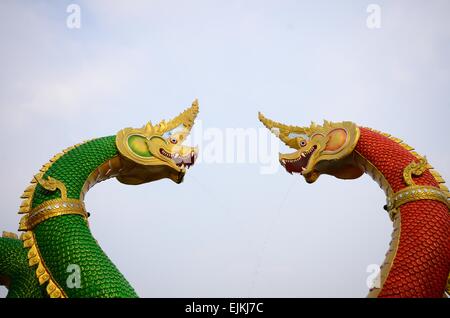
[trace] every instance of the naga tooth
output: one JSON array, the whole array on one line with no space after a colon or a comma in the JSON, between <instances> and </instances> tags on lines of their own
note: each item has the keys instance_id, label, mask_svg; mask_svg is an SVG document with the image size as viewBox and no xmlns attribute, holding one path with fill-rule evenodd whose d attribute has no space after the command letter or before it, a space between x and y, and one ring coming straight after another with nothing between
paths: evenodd
<instances>
[{"instance_id":1,"label":"naga tooth","mask_svg":"<svg viewBox=\"0 0 450 318\"><path fill-rule=\"evenodd\" d=\"M306 157L305 153L303 153L302 152L301 157Z\"/></svg>"},{"instance_id":2,"label":"naga tooth","mask_svg":"<svg viewBox=\"0 0 450 318\"><path fill-rule=\"evenodd\" d=\"M302 167L302 172L306 171L306 168L304 167Z\"/></svg>"}]
</instances>

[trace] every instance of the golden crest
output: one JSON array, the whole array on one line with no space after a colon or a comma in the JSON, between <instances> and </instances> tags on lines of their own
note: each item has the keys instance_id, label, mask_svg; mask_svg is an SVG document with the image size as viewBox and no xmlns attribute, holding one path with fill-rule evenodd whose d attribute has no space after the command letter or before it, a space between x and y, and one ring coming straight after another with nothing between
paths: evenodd
<instances>
[{"instance_id":1,"label":"golden crest","mask_svg":"<svg viewBox=\"0 0 450 318\"><path fill-rule=\"evenodd\" d=\"M189 133L194 123L196 117L199 111L198 100L195 100L190 107L171 120L167 121L163 120L159 123L155 125L149 122L141 128L126 128L118 132L116 139L116 144L121 155L134 162L143 165L156 165L160 163L161 156L159 151L150 152L152 140L163 140L167 139L166 134L178 128L178 145L169 143L165 148L169 148L171 150L163 149L164 152L169 152L175 148L175 150L183 150L181 144Z\"/></svg>"},{"instance_id":2,"label":"golden crest","mask_svg":"<svg viewBox=\"0 0 450 318\"><path fill-rule=\"evenodd\" d=\"M347 121L335 123L324 121L323 125L318 125L313 123L308 127L292 126L279 123L266 118L263 114L259 113L259 120L270 130L288 146L297 150L293 153L289 154L279 154L280 162L286 169L289 173L298 173L304 176L307 182L314 182L322 173L332 174L339 178L349 179L359 177L362 173L361 169L348 167L340 170L337 174L335 169L331 169L331 163L349 156L353 151L360 136L360 131L356 124Z\"/></svg>"}]
</instances>

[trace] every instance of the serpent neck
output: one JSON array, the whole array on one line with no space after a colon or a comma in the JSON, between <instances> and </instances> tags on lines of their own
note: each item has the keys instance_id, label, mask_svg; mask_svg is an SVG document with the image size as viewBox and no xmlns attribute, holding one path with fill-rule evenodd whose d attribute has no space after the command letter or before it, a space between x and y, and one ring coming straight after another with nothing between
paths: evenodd
<instances>
[{"instance_id":1,"label":"serpent neck","mask_svg":"<svg viewBox=\"0 0 450 318\"><path fill-rule=\"evenodd\" d=\"M360 127L360 138L355 149L360 156L359 160L365 160L372 167L368 167L364 164L365 169L383 189L387 188L387 192L391 191L396 192L406 187L407 185L404 180L403 175L404 170L410 163L419 161L420 156L414 152L412 148L404 144L398 139L381 133L368 128ZM440 186L428 169L421 175L413 179L417 185L425 185L438 187ZM360 161L361 165L364 162Z\"/></svg>"},{"instance_id":2,"label":"serpent neck","mask_svg":"<svg viewBox=\"0 0 450 318\"><path fill-rule=\"evenodd\" d=\"M82 144L72 149L53 162L43 176L44 179L51 177L63 183L67 190L67 197L74 199L84 199L85 184L88 180L90 175L94 172L103 164L118 156L118 151L115 144L115 136L109 136L92 140ZM62 197L59 190L55 191L48 191L38 184L35 190L32 203L33 208L46 201Z\"/></svg>"},{"instance_id":3,"label":"serpent neck","mask_svg":"<svg viewBox=\"0 0 450 318\"><path fill-rule=\"evenodd\" d=\"M33 244L30 250L38 254L38 268L43 267L50 277L47 287L47 292L52 296L49 286L53 284L56 290L60 291L62 296L73 297L137 297L133 289L100 247L92 235L86 221L81 215L68 214L50 218L38 224L32 231L28 232ZM85 192L96 183L113 176L120 168L117 149L115 143L115 136L110 136L89 141L74 148L57 157L44 171L43 179L50 177L64 184L67 192L67 198L83 200ZM61 190L49 191L38 183L35 188L31 207L36 207L47 201L62 198Z\"/></svg>"},{"instance_id":4,"label":"serpent neck","mask_svg":"<svg viewBox=\"0 0 450 318\"><path fill-rule=\"evenodd\" d=\"M393 222L394 229L390 246L384 262L381 266L380 278L381 284L371 290L368 297L442 297L446 286L448 274L450 270L450 247L448 239L450 235L450 215L446 204L438 201L425 199L406 203L399 207L393 217ZM410 146L403 144L401 140L367 128L360 128L361 135L354 152L356 160L363 169L376 181L389 197L394 193L400 191L408 186L404 178L404 171L412 162L418 162L421 158ZM430 172L430 166L418 176L412 176L416 185L433 187L447 191L440 176L435 172Z\"/></svg>"}]
</instances>

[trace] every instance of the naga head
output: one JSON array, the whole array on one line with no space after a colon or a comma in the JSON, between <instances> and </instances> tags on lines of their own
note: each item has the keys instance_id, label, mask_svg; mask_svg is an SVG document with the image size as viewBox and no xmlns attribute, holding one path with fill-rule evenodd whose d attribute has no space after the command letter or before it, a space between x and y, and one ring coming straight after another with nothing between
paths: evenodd
<instances>
[{"instance_id":1,"label":"naga head","mask_svg":"<svg viewBox=\"0 0 450 318\"><path fill-rule=\"evenodd\" d=\"M177 183L181 183L185 174L187 169L194 164L198 154L198 149L195 147L189 147L182 144L189 134L199 110L198 103L196 99L190 107L176 117L169 121L163 120L154 126L150 121L141 128L137 129L133 128L126 128L118 132L116 139L116 144L122 160L124 164L124 168L117 177L120 182L133 185L150 182L164 178L169 178Z\"/></svg>"},{"instance_id":2,"label":"naga head","mask_svg":"<svg viewBox=\"0 0 450 318\"><path fill-rule=\"evenodd\" d=\"M328 174L343 179L355 179L362 175L363 171L356 165L351 155L359 138L360 134L358 127L353 122L343 122L335 123L324 121L323 125L317 125L313 123L308 127L290 126L279 123L266 118L259 112L259 120L289 147L295 149L295 152L288 154L279 154L279 160L281 164L290 174L294 173L298 173L302 175L308 183L312 183L316 181L321 174Z\"/></svg>"}]
</instances>

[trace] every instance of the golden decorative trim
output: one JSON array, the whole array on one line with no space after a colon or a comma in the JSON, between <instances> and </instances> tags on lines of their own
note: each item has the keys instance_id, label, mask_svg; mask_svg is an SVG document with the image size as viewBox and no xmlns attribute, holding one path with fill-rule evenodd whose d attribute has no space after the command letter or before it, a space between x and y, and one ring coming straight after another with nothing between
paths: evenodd
<instances>
[{"instance_id":1,"label":"golden decorative trim","mask_svg":"<svg viewBox=\"0 0 450 318\"><path fill-rule=\"evenodd\" d=\"M445 181L442 177L426 160L426 158L418 154L414 149L414 148L405 143L401 140L388 134L371 128L366 128L372 131L380 134L399 144L402 147L411 153L419 161L409 164L404 171L403 176L406 183L409 187L398 192L392 195L387 195L388 199L387 209L392 220L397 216L400 216L398 209L401 205L411 201L428 199L432 200L436 200L445 204L450 208L449 202L450 196L450 192L447 186L445 186ZM412 188L415 184L412 178L412 174L416 175L420 175L427 170L428 169L436 181L439 185L439 190L435 187L424 187ZM450 296L450 274L449 276L446 288L446 293ZM405 195L400 198L400 194L404 194ZM398 208L393 208L396 204ZM411 191L417 191L414 193ZM433 191L438 191L437 193ZM394 199L398 197L395 201Z\"/></svg>"},{"instance_id":2,"label":"golden decorative trim","mask_svg":"<svg viewBox=\"0 0 450 318\"><path fill-rule=\"evenodd\" d=\"M30 230L34 229L37 225L46 220L55 217L63 215L67 215L71 214L80 215L87 220L88 216L83 202L79 200L75 199L55 199L46 201L32 210L29 214L25 215L21 220L19 230Z\"/></svg>"},{"instance_id":3,"label":"golden decorative trim","mask_svg":"<svg viewBox=\"0 0 450 318\"><path fill-rule=\"evenodd\" d=\"M409 202L420 200L435 200L443 203L450 207L448 199L448 194L440 188L437 188L433 186L426 186L416 185L413 179L413 175L418 176L422 175L430 167L425 157L421 157L418 162L412 162L407 166L405 168L403 172L403 177L407 187L400 190L387 198L387 209L390 215L396 214L400 206Z\"/></svg>"},{"instance_id":4,"label":"golden decorative trim","mask_svg":"<svg viewBox=\"0 0 450 318\"><path fill-rule=\"evenodd\" d=\"M18 239L18 235L15 233L4 231L2 233L2 237L5 238Z\"/></svg>"},{"instance_id":5,"label":"golden decorative trim","mask_svg":"<svg viewBox=\"0 0 450 318\"><path fill-rule=\"evenodd\" d=\"M98 183L117 176L123 167L122 161L119 155L118 155L108 160L101 165L90 174L86 180L82 188L80 195L80 200L82 201L89 190L91 188Z\"/></svg>"},{"instance_id":6,"label":"golden decorative trim","mask_svg":"<svg viewBox=\"0 0 450 318\"><path fill-rule=\"evenodd\" d=\"M178 127L183 127L184 134L187 135L192 128L195 119L199 111L198 99L195 99L191 106L174 118L168 121L164 120L154 126L151 122L149 122L141 128L126 128L119 131L116 135L116 145L119 152L122 156L136 163L144 166L155 165L160 165L161 160L156 160L151 157L143 157L133 151L130 147L129 142L129 138L133 136L138 136L144 138L148 142L152 137L156 136L160 138L164 133L169 132ZM158 156L157 154L153 153L153 156ZM174 168L177 168L176 164Z\"/></svg>"},{"instance_id":7,"label":"golden decorative trim","mask_svg":"<svg viewBox=\"0 0 450 318\"><path fill-rule=\"evenodd\" d=\"M450 274L449 272L449 276L448 276L446 289L444 295L447 297L450 297ZM445 295L446 292L447 295Z\"/></svg>"},{"instance_id":8,"label":"golden decorative trim","mask_svg":"<svg viewBox=\"0 0 450 318\"><path fill-rule=\"evenodd\" d=\"M311 135L316 127L316 125L312 122L310 127L303 127L283 124L279 122L274 121L265 117L261 112L258 112L258 118L263 124L267 128L273 133L282 141L288 146L297 150L299 146L295 137L291 137L291 135L300 136L306 137Z\"/></svg>"},{"instance_id":9,"label":"golden decorative trim","mask_svg":"<svg viewBox=\"0 0 450 318\"><path fill-rule=\"evenodd\" d=\"M50 298L67 298L67 296L63 289L59 286L50 273L47 268L43 260L38 247L37 244L34 233L32 231L24 232L20 238L23 242L24 247L29 249L28 254L27 254L29 266L32 267L37 265L36 272L36 276L38 279L40 285L47 283L46 291Z\"/></svg>"},{"instance_id":10,"label":"golden decorative trim","mask_svg":"<svg viewBox=\"0 0 450 318\"><path fill-rule=\"evenodd\" d=\"M414 148L405 143L400 139L394 137L389 134L370 128L365 127L368 129L372 131L380 134L388 138L397 143L402 147L411 153L415 158L419 160L419 162L425 158L420 155L415 151L414 152ZM433 176L435 179L438 184L439 182L439 188L446 194L448 199L450 199L450 192L448 188L445 184L445 181L439 173L428 163L427 164L427 168Z\"/></svg>"},{"instance_id":11,"label":"golden decorative trim","mask_svg":"<svg viewBox=\"0 0 450 318\"><path fill-rule=\"evenodd\" d=\"M301 141L313 139L316 135L326 136L337 130L344 130L346 135L346 140L342 143L338 149L328 150L322 153L320 160L334 160L349 155L355 147L359 139L360 135L359 127L355 123L347 121L334 123L326 120L324 120L323 125L317 125L313 121L309 127L305 127L286 125L267 118L259 111L258 117L265 127L267 128L289 147L298 150L302 149ZM325 149L325 143L320 145Z\"/></svg>"},{"instance_id":12,"label":"golden decorative trim","mask_svg":"<svg viewBox=\"0 0 450 318\"><path fill-rule=\"evenodd\" d=\"M83 216L87 221L88 215L85 209L84 203L80 200L67 198L67 189L63 182L49 176L46 180L42 175L37 175L35 178L36 182L42 186L45 190L52 191L60 190L61 194L61 198L59 199L48 200L39 205L22 217L19 226L19 230L26 231L34 229L37 225L46 220L55 217L63 215L74 214Z\"/></svg>"},{"instance_id":13,"label":"golden decorative trim","mask_svg":"<svg viewBox=\"0 0 450 318\"><path fill-rule=\"evenodd\" d=\"M65 149L51 158L49 162L43 165L38 174L34 176L29 185L24 191L21 197L23 200L19 209L19 214L25 214L22 218L20 222L19 230L28 232L23 233L20 239L24 242L24 247L29 249L28 254L29 266L35 266L37 263L36 275L41 286L48 281L46 291L51 298L66 298L67 296L62 288L60 288L47 269L39 251L33 232L28 230L29 220L31 215L30 212L37 210L40 206L35 209L32 209L32 204L38 180L43 182L43 187L51 187L51 191L56 191L58 188L61 192L61 196L67 198L67 194L64 184L56 182L55 184L52 180L56 180L50 177L46 180L42 181L43 177L53 164L65 154L85 143L86 143L90 140L88 140ZM36 217L31 217L32 223L35 226L41 222L36 223L32 220Z\"/></svg>"},{"instance_id":14,"label":"golden decorative trim","mask_svg":"<svg viewBox=\"0 0 450 318\"><path fill-rule=\"evenodd\" d=\"M381 266L380 277L380 287L371 289L367 297L371 298L379 295L389 274L396 256L399 244L401 229L401 218L400 214L390 214L390 217L393 222L393 227L392 238L385 258ZM378 183L385 193L387 197L391 196L393 192L392 188L380 170L356 150L354 152L355 155L354 159L358 164L374 181Z\"/></svg>"},{"instance_id":15,"label":"golden decorative trim","mask_svg":"<svg viewBox=\"0 0 450 318\"><path fill-rule=\"evenodd\" d=\"M392 267L395 258L397 253L401 235L401 214L397 214L393 216L393 225L394 229L391 235L392 238L384 261L380 268L381 269L380 274L380 288L372 288L369 292L367 297L372 298L378 297L378 296L382 289L388 277Z\"/></svg>"},{"instance_id":16,"label":"golden decorative trim","mask_svg":"<svg viewBox=\"0 0 450 318\"><path fill-rule=\"evenodd\" d=\"M428 164L426 158L424 157L419 159L419 162L412 162L406 167L405 168L403 172L403 177L405 182L408 186L412 186L416 185L412 177L413 175L417 176L421 176L428 168Z\"/></svg>"},{"instance_id":17,"label":"golden decorative trim","mask_svg":"<svg viewBox=\"0 0 450 318\"><path fill-rule=\"evenodd\" d=\"M63 182L60 181L49 176L45 179L44 180L43 175L36 175L35 178L38 183L45 189L53 192L57 190L60 190L62 200L63 199L67 199L67 191L66 187Z\"/></svg>"},{"instance_id":18,"label":"golden decorative trim","mask_svg":"<svg viewBox=\"0 0 450 318\"><path fill-rule=\"evenodd\" d=\"M37 184L38 184L36 179L39 179L43 177L45 173L49 170L52 165L65 154L78 147L85 143L89 142L91 140L88 140L75 145L74 145L63 150L62 152L57 154L49 160L49 162L43 165L38 174L32 178L28 187L24 191L21 197L23 200L19 209L19 214L25 214L31 211L34 194Z\"/></svg>"},{"instance_id":19,"label":"golden decorative trim","mask_svg":"<svg viewBox=\"0 0 450 318\"><path fill-rule=\"evenodd\" d=\"M385 177L378 168L374 165L361 154L358 151L354 150L354 152L356 155L354 158L357 163L363 170L366 173L377 183L384 192L387 197L392 196L393 192L392 188Z\"/></svg>"},{"instance_id":20,"label":"golden decorative trim","mask_svg":"<svg viewBox=\"0 0 450 318\"><path fill-rule=\"evenodd\" d=\"M30 183L32 183L25 190L21 197L23 200L19 209L19 214L23 214L28 213L31 209L31 207L37 182L34 176L33 178Z\"/></svg>"},{"instance_id":21,"label":"golden decorative trim","mask_svg":"<svg viewBox=\"0 0 450 318\"><path fill-rule=\"evenodd\" d=\"M438 188L431 186L421 186L414 185L405 188L397 192L393 195L387 199L387 207L388 211L394 210L398 210L400 206L410 202L421 200L433 200L441 202L449 206L449 202L447 198L447 194Z\"/></svg>"}]
</instances>

